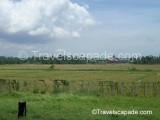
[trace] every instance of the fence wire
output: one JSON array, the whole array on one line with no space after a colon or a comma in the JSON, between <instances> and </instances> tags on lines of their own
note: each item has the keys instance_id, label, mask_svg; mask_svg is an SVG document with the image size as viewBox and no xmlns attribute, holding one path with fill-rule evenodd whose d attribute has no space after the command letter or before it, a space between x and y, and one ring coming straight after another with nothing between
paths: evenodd
<instances>
[{"instance_id":1,"label":"fence wire","mask_svg":"<svg viewBox=\"0 0 160 120\"><path fill-rule=\"evenodd\" d=\"M93 80L87 81L83 80L77 81L55 80L40 80L28 81L24 81L10 80L0 79L0 92L11 92L16 91L23 92L42 93L40 94L50 93L54 93L52 94L65 92L70 93L82 93L90 95L107 96L144 96L149 97L153 96L156 97L160 96L160 82L123 82L103 81L91 81Z\"/></svg>"}]
</instances>

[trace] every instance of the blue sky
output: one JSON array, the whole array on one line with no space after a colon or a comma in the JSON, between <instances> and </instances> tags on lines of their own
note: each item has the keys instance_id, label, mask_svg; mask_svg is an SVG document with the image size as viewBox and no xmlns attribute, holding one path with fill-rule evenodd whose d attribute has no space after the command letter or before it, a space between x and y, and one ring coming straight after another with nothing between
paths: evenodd
<instances>
[{"instance_id":1,"label":"blue sky","mask_svg":"<svg viewBox=\"0 0 160 120\"><path fill-rule=\"evenodd\" d=\"M143 55L160 55L160 11L160 0L72 0L67 2L63 2L66 0L54 0L57 2L50 2L53 0L46 0L46 3L36 2L36 0L28 0L28 3L24 0L14 3L8 0L5 0L9 2L3 2L0 6L0 55L11 56L16 56L19 51L23 50L29 52L34 50L43 51L47 52L48 51L52 52L60 50L64 50L68 52L76 53L98 52L100 53L105 51L110 52L115 54L122 53L140 53ZM30 10L27 8L31 8Z\"/></svg>"},{"instance_id":2,"label":"blue sky","mask_svg":"<svg viewBox=\"0 0 160 120\"><path fill-rule=\"evenodd\" d=\"M97 49L100 43L104 43L105 44L101 44L101 48L117 53L122 52L139 52L143 54L144 55L149 55L151 54L158 55L160 54L158 45L160 44L160 13L159 15L160 9L160 1L156 0L133 0L135 1L129 0L87 0L80 3L81 4L86 4L89 6L89 10L94 17L98 20L102 22L102 24L98 26L96 26L96 31L94 28L92 31L92 36L91 34L92 39L96 38L98 42L94 41Z\"/></svg>"}]
</instances>

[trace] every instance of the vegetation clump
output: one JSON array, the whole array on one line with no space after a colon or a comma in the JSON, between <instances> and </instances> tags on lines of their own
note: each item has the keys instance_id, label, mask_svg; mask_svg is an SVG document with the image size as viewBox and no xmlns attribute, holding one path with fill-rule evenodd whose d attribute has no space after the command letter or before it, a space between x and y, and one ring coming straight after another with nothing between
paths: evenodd
<instances>
[{"instance_id":1,"label":"vegetation clump","mask_svg":"<svg viewBox=\"0 0 160 120\"><path fill-rule=\"evenodd\" d=\"M54 70L55 66L55 65L52 64L49 68L49 69Z\"/></svg>"}]
</instances>

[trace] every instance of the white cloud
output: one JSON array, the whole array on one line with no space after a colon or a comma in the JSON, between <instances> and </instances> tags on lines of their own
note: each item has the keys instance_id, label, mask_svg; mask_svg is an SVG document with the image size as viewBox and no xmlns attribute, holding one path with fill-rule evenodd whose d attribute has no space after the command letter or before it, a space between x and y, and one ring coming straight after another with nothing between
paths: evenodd
<instances>
[{"instance_id":1,"label":"white cloud","mask_svg":"<svg viewBox=\"0 0 160 120\"><path fill-rule=\"evenodd\" d=\"M76 38L80 37L80 34L78 32L74 31L73 30L72 35L74 37L78 37Z\"/></svg>"},{"instance_id":2,"label":"white cloud","mask_svg":"<svg viewBox=\"0 0 160 120\"><path fill-rule=\"evenodd\" d=\"M17 34L21 32L24 32L31 36L35 36L44 35L52 38L53 37L57 38L74 37L80 37L80 30L89 25L91 25L95 24L95 22L85 7L79 5L70 1L71 0L22 0L18 2L16 2L12 0L1 0L0 9L0 31L10 34Z\"/></svg>"},{"instance_id":3,"label":"white cloud","mask_svg":"<svg viewBox=\"0 0 160 120\"><path fill-rule=\"evenodd\" d=\"M56 27L54 28L52 33L55 33L52 35L58 38L63 38L65 36L69 36L70 34L70 32L64 29L59 27Z\"/></svg>"},{"instance_id":4,"label":"white cloud","mask_svg":"<svg viewBox=\"0 0 160 120\"><path fill-rule=\"evenodd\" d=\"M63 49L59 48L59 49L54 50L54 52L59 53L65 52L67 50Z\"/></svg>"},{"instance_id":5,"label":"white cloud","mask_svg":"<svg viewBox=\"0 0 160 120\"><path fill-rule=\"evenodd\" d=\"M40 28L35 29L37 30L33 30L28 33L31 35L36 35L34 36L39 35L46 35L50 33L50 32L46 27L42 27Z\"/></svg>"}]
</instances>

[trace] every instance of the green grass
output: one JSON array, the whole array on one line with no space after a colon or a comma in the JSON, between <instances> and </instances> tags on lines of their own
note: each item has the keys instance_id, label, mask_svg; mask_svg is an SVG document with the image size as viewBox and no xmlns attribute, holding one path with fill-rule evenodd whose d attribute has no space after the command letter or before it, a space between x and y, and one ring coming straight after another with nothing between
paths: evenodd
<instances>
[{"instance_id":1,"label":"green grass","mask_svg":"<svg viewBox=\"0 0 160 120\"><path fill-rule=\"evenodd\" d=\"M160 73L160 65L141 65L123 64L109 64L105 65L55 65L55 70L50 70L48 69L50 65L0 65L0 78L3 79L7 79L26 80L37 80L41 79L48 80L46 79L52 80L56 79L75 80L95 80L114 81L160 81L160 76L158 76L158 73ZM132 68L136 68L135 70Z\"/></svg>"},{"instance_id":2,"label":"green grass","mask_svg":"<svg viewBox=\"0 0 160 120\"><path fill-rule=\"evenodd\" d=\"M73 94L47 94L43 95L39 94L23 93L14 92L12 93L0 93L0 116L1 120L16 120L17 118L17 107L18 101L19 99L28 101L27 102L27 116L22 119L27 120L159 120L160 116L160 107L159 109L160 103L160 98L135 97L102 97L92 96ZM138 110L136 111L145 110L149 110L153 112L152 115L125 115L127 116L121 115L93 115L92 112L93 109L112 110Z\"/></svg>"},{"instance_id":3,"label":"green grass","mask_svg":"<svg viewBox=\"0 0 160 120\"><path fill-rule=\"evenodd\" d=\"M73 93L69 93L49 94L50 93L42 94L35 94L27 92L14 92L8 93L5 91L0 92L0 120L17 120L18 99L27 101L27 117L23 118L25 120L160 120L160 97L127 97L119 96L113 97L109 96L105 96L87 95L87 93L82 94L77 92ZM92 80L97 81L101 80L106 81L131 82L137 82L142 81L147 82L160 81L160 65L144 65L122 64L107 64L105 65L55 65L55 70L49 70L50 65L0 65L0 79L7 79L12 80L25 81L29 82L34 83L33 80L44 80L48 81L57 79L61 79L70 81L85 80ZM104 115L92 115L92 109L114 110L149 110L154 113L151 115ZM51 82L47 84L52 84Z\"/></svg>"}]
</instances>

